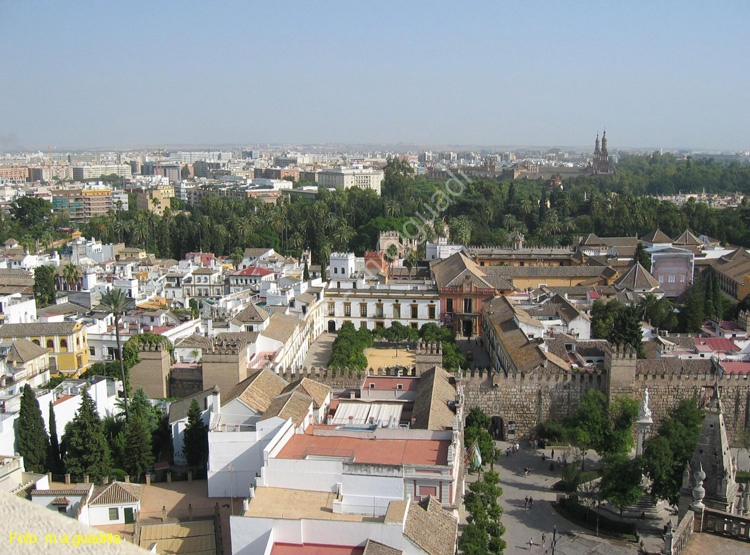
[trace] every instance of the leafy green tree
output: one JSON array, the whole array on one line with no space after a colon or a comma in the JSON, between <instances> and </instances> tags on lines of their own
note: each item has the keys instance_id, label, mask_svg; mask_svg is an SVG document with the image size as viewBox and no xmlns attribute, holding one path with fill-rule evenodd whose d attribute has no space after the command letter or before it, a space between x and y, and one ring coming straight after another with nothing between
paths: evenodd
<instances>
[{"instance_id":1,"label":"leafy green tree","mask_svg":"<svg viewBox=\"0 0 750 555\"><path fill-rule=\"evenodd\" d=\"M152 451L152 431L150 427L150 421L154 419L151 407L139 402L132 405L132 417L127 425L125 438L126 444L126 449L124 461L125 467L129 474L139 479L153 465L154 459Z\"/></svg>"},{"instance_id":2,"label":"leafy green tree","mask_svg":"<svg viewBox=\"0 0 750 555\"><path fill-rule=\"evenodd\" d=\"M39 198L31 196L25 196L17 199L13 204L10 209L11 216L20 224L22 228L29 229L38 227L44 224L45 220L50 217L52 210L52 205L49 201Z\"/></svg>"},{"instance_id":3,"label":"leafy green tree","mask_svg":"<svg viewBox=\"0 0 750 555\"><path fill-rule=\"evenodd\" d=\"M102 295L100 301L100 305L106 310L113 314L115 321L115 334L121 373L121 378L124 390L124 401L126 420L129 420L128 394L129 388L129 382L125 370L120 333L120 323L122 316L127 310L130 305L130 301L122 289L112 288Z\"/></svg>"},{"instance_id":4,"label":"leafy green tree","mask_svg":"<svg viewBox=\"0 0 750 555\"><path fill-rule=\"evenodd\" d=\"M468 525L459 540L459 547L465 553L485 554L490 553L503 553L507 543L502 539L505 529L500 523L500 518L502 511L497 499L502 495L502 489L499 485L500 480L498 472L489 471L485 473L481 479L469 484L469 492L465 495L464 504L468 514L467 519Z\"/></svg>"},{"instance_id":5,"label":"leafy green tree","mask_svg":"<svg viewBox=\"0 0 750 555\"><path fill-rule=\"evenodd\" d=\"M120 412L119 414L105 416L102 420L102 426L104 434L110 449L111 462L114 469L122 469L125 467L126 441L125 432L126 434L126 423Z\"/></svg>"},{"instance_id":6,"label":"leafy green tree","mask_svg":"<svg viewBox=\"0 0 750 555\"><path fill-rule=\"evenodd\" d=\"M97 481L110 474L111 466L110 449L104 434L102 422L96 411L96 407L87 390L81 392L81 403L74 418L66 429L64 440L66 447L64 458L65 468L72 476L81 477L87 475L93 480Z\"/></svg>"},{"instance_id":7,"label":"leafy green tree","mask_svg":"<svg viewBox=\"0 0 750 555\"><path fill-rule=\"evenodd\" d=\"M203 421L200 408L196 400L194 398L188 411L188 421L184 433L183 453L189 466L195 470L200 470L206 467L208 456L208 427Z\"/></svg>"},{"instance_id":8,"label":"leafy green tree","mask_svg":"<svg viewBox=\"0 0 750 555\"><path fill-rule=\"evenodd\" d=\"M42 473L46 471L46 465L50 448L49 438L46 431L37 399L30 386L26 384L23 389L21 399L16 431L16 450L24 459L25 469L30 472Z\"/></svg>"},{"instance_id":9,"label":"leafy green tree","mask_svg":"<svg viewBox=\"0 0 750 555\"><path fill-rule=\"evenodd\" d=\"M592 330L592 334L595 339L607 339L612 333L616 314L625 306L620 302L615 300L605 303L600 300L594 302L591 310L592 320L591 326Z\"/></svg>"},{"instance_id":10,"label":"leafy green tree","mask_svg":"<svg viewBox=\"0 0 750 555\"><path fill-rule=\"evenodd\" d=\"M651 258L644 245L642 242L639 242L636 248L635 254L634 256L635 262L640 263L647 271L651 272Z\"/></svg>"},{"instance_id":11,"label":"leafy green tree","mask_svg":"<svg viewBox=\"0 0 750 555\"><path fill-rule=\"evenodd\" d=\"M644 489L642 485L642 461L640 457L631 460L626 453L620 453L606 457L599 489L601 498L610 501L620 512L621 519L624 508L636 504L644 494Z\"/></svg>"},{"instance_id":12,"label":"leafy green tree","mask_svg":"<svg viewBox=\"0 0 750 555\"><path fill-rule=\"evenodd\" d=\"M68 285L69 290L73 290L76 285L83 275L83 273L79 265L72 264L66 264L63 269L63 279Z\"/></svg>"},{"instance_id":13,"label":"leafy green tree","mask_svg":"<svg viewBox=\"0 0 750 555\"><path fill-rule=\"evenodd\" d=\"M678 326L678 320L673 303L665 297L658 299L652 294L648 293L644 298L639 305L643 311L644 319L658 329L672 331L676 330Z\"/></svg>"},{"instance_id":14,"label":"leafy green tree","mask_svg":"<svg viewBox=\"0 0 750 555\"><path fill-rule=\"evenodd\" d=\"M638 358L645 358L645 354L642 339L642 329L641 325L642 313L641 308L635 305L621 307L619 311L615 313L613 324L609 335L607 339L612 343L616 345L628 345L632 347L636 350Z\"/></svg>"},{"instance_id":15,"label":"leafy green tree","mask_svg":"<svg viewBox=\"0 0 750 555\"><path fill-rule=\"evenodd\" d=\"M682 331L689 333L694 333L698 332L702 329L705 318L704 308L705 300L705 294L703 284L700 280L696 280L688 289L686 294L685 301L680 310L680 323Z\"/></svg>"},{"instance_id":16,"label":"leafy green tree","mask_svg":"<svg viewBox=\"0 0 750 555\"><path fill-rule=\"evenodd\" d=\"M50 444L48 468L52 473L59 474L63 472L62 462L58 437L57 432L56 419L52 401L49 401L49 436Z\"/></svg>"},{"instance_id":17,"label":"leafy green tree","mask_svg":"<svg viewBox=\"0 0 750 555\"><path fill-rule=\"evenodd\" d=\"M658 433L646 442L643 458L644 469L652 481L651 494L658 499L664 499L673 505L677 504L684 469L692 457L699 438L704 414L697 406L697 399L682 399L677 406L671 410L668 417L664 419L658 429Z\"/></svg>"},{"instance_id":18,"label":"leafy green tree","mask_svg":"<svg viewBox=\"0 0 750 555\"><path fill-rule=\"evenodd\" d=\"M34 271L34 284L33 289L38 308L45 307L54 304L56 296L55 289L55 270L54 266L45 265L37 267Z\"/></svg>"}]
</instances>

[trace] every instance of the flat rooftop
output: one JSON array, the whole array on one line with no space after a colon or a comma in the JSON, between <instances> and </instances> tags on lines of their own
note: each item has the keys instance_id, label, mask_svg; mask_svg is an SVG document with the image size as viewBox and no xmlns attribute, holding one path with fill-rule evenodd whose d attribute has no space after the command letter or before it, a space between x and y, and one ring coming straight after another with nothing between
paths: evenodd
<instances>
[{"instance_id":1,"label":"flat rooftop","mask_svg":"<svg viewBox=\"0 0 750 555\"><path fill-rule=\"evenodd\" d=\"M419 465L448 465L447 457L450 440L419 440L358 438L342 436L317 436L309 434L294 434L276 457L283 459L301 459L321 457L337 457L348 458L357 463L400 465L406 464Z\"/></svg>"},{"instance_id":2,"label":"flat rooftop","mask_svg":"<svg viewBox=\"0 0 750 555\"><path fill-rule=\"evenodd\" d=\"M297 544L278 543L274 543L271 551L271 555L362 555L364 552L364 548L356 547L351 547L317 544L305 544L301 545Z\"/></svg>"},{"instance_id":3,"label":"flat rooftop","mask_svg":"<svg viewBox=\"0 0 750 555\"><path fill-rule=\"evenodd\" d=\"M242 515L248 517L295 520L299 519L328 520L363 522L383 522L383 517L374 517L362 515L333 513L333 502L336 498L336 493L277 488L257 487L253 498L249 501L248 510Z\"/></svg>"}]
</instances>

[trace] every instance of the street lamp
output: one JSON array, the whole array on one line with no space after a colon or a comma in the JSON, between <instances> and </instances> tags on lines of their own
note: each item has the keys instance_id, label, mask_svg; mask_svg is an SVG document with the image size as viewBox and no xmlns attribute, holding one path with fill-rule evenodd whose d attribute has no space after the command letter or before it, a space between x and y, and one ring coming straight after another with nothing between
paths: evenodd
<instances>
[{"instance_id":1,"label":"street lamp","mask_svg":"<svg viewBox=\"0 0 750 555\"><path fill-rule=\"evenodd\" d=\"M552 555L555 555L556 539L557 530L556 525L554 525L553 530L553 538L551 543L552 551Z\"/></svg>"}]
</instances>

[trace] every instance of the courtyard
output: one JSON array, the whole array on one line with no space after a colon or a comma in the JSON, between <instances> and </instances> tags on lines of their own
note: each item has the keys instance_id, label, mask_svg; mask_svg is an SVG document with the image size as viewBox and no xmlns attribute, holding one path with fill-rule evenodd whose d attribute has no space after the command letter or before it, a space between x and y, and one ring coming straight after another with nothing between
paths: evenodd
<instances>
[{"instance_id":1,"label":"courtyard","mask_svg":"<svg viewBox=\"0 0 750 555\"><path fill-rule=\"evenodd\" d=\"M383 367L383 369L397 365L412 368L415 363L415 353L405 348L380 348L374 347L363 350L367 358L368 364L368 368L378 369Z\"/></svg>"}]
</instances>

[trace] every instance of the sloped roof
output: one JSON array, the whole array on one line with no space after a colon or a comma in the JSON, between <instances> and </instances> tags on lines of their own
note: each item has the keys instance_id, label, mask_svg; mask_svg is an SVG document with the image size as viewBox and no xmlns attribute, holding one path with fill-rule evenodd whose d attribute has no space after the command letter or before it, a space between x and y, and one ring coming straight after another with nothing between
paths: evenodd
<instances>
[{"instance_id":1,"label":"sloped roof","mask_svg":"<svg viewBox=\"0 0 750 555\"><path fill-rule=\"evenodd\" d=\"M302 321L296 317L287 315L279 312L272 315L266 329L262 331L262 335L281 342L286 342L291 338L296 328L302 324Z\"/></svg>"},{"instance_id":2,"label":"sloped roof","mask_svg":"<svg viewBox=\"0 0 750 555\"><path fill-rule=\"evenodd\" d=\"M446 287L453 287L461 285L465 276L470 275L480 283L477 284L481 287L494 289L493 285L486 281L484 278L486 274L480 267L462 252L458 252L445 259L431 261L430 266L439 289Z\"/></svg>"},{"instance_id":3,"label":"sloped roof","mask_svg":"<svg viewBox=\"0 0 750 555\"><path fill-rule=\"evenodd\" d=\"M212 386L212 387L179 400L171 403L169 407L169 423L171 424L179 420L187 418L188 412L193 399L197 401L201 411L205 410L205 399L214 393L214 391L218 392L219 390L218 386Z\"/></svg>"},{"instance_id":4,"label":"sloped roof","mask_svg":"<svg viewBox=\"0 0 750 555\"><path fill-rule=\"evenodd\" d=\"M8 354L8 360L12 362L24 363L37 358L51 351L50 349L39 346L26 339L20 339L13 342L9 353Z\"/></svg>"},{"instance_id":5,"label":"sloped roof","mask_svg":"<svg viewBox=\"0 0 750 555\"><path fill-rule=\"evenodd\" d=\"M266 420L273 417L279 417L286 420L291 418L294 425L298 426L302 424L310 406L313 402L312 398L297 391L291 391L291 392L280 395L273 399L273 400L264 413L260 420Z\"/></svg>"},{"instance_id":6,"label":"sloped roof","mask_svg":"<svg viewBox=\"0 0 750 555\"><path fill-rule=\"evenodd\" d=\"M581 245L586 246L596 246L598 247L603 246L607 246L598 236L593 233L589 233L586 237L581 243Z\"/></svg>"},{"instance_id":7,"label":"sloped roof","mask_svg":"<svg viewBox=\"0 0 750 555\"><path fill-rule=\"evenodd\" d=\"M0 337L22 337L39 336L62 335L68 335L80 329L80 324L76 322L47 322L43 323L31 323L3 324L0 328Z\"/></svg>"},{"instance_id":8,"label":"sloped roof","mask_svg":"<svg viewBox=\"0 0 750 555\"><path fill-rule=\"evenodd\" d=\"M419 503L415 502L410 502L404 526L404 535L421 549L430 555L454 555L456 548L456 541L458 529L458 520L449 512L442 508L439 501L429 497Z\"/></svg>"},{"instance_id":9,"label":"sloped roof","mask_svg":"<svg viewBox=\"0 0 750 555\"><path fill-rule=\"evenodd\" d=\"M234 317L233 321L244 323L259 323L263 322L269 318L270 314L266 311L252 303L247 306L247 307Z\"/></svg>"},{"instance_id":10,"label":"sloped roof","mask_svg":"<svg viewBox=\"0 0 750 555\"><path fill-rule=\"evenodd\" d=\"M649 243L672 243L672 239L670 238L658 228L657 229L649 233L641 239L643 241Z\"/></svg>"},{"instance_id":11,"label":"sloped roof","mask_svg":"<svg viewBox=\"0 0 750 555\"><path fill-rule=\"evenodd\" d=\"M418 429L438 430L453 429L455 412L448 404L456 400L456 391L450 380L450 376L443 368L435 367L421 374L414 403L412 417L416 420L412 427Z\"/></svg>"},{"instance_id":12,"label":"sloped roof","mask_svg":"<svg viewBox=\"0 0 750 555\"><path fill-rule=\"evenodd\" d=\"M244 277L251 276L264 276L268 275L273 274L273 272L265 268L257 266L251 266L238 271L236 271L230 274L232 276L240 276Z\"/></svg>"},{"instance_id":13,"label":"sloped roof","mask_svg":"<svg viewBox=\"0 0 750 555\"><path fill-rule=\"evenodd\" d=\"M302 378L289 384L281 393L287 393L291 391L298 391L312 398L314 402L314 407L319 409L332 389L328 386L307 378Z\"/></svg>"},{"instance_id":14,"label":"sloped roof","mask_svg":"<svg viewBox=\"0 0 750 555\"><path fill-rule=\"evenodd\" d=\"M267 253L272 253L274 249L270 248L245 248L244 253L244 257L258 257L263 255Z\"/></svg>"},{"instance_id":15,"label":"sloped roof","mask_svg":"<svg viewBox=\"0 0 750 555\"><path fill-rule=\"evenodd\" d=\"M143 486L136 484L115 481L115 482L97 487L94 491L91 499L88 505L112 505L137 503L141 499Z\"/></svg>"},{"instance_id":16,"label":"sloped roof","mask_svg":"<svg viewBox=\"0 0 750 555\"><path fill-rule=\"evenodd\" d=\"M641 264L637 262L622 276L615 282L615 286L620 289L626 289L634 291L648 291L659 288L659 283Z\"/></svg>"},{"instance_id":17,"label":"sloped roof","mask_svg":"<svg viewBox=\"0 0 750 555\"><path fill-rule=\"evenodd\" d=\"M685 230L678 238L674 240L673 244L677 245L692 246L704 246L704 243L695 235L689 230Z\"/></svg>"},{"instance_id":18,"label":"sloped roof","mask_svg":"<svg viewBox=\"0 0 750 555\"><path fill-rule=\"evenodd\" d=\"M390 547L384 544L375 541L371 539L368 539L364 550L363 555L402 555L403 551L396 549Z\"/></svg>"},{"instance_id":19,"label":"sloped roof","mask_svg":"<svg viewBox=\"0 0 750 555\"><path fill-rule=\"evenodd\" d=\"M259 413L264 413L268 408L275 397L282 393L288 384L284 379L269 368L264 368L237 384L222 401L222 406L237 398L247 405L253 410Z\"/></svg>"},{"instance_id":20,"label":"sloped roof","mask_svg":"<svg viewBox=\"0 0 750 555\"><path fill-rule=\"evenodd\" d=\"M175 345L176 348L196 348L205 349L209 348L212 344L211 338L196 334L194 334L184 338L180 342Z\"/></svg>"}]
</instances>

